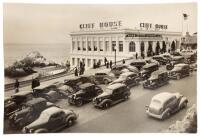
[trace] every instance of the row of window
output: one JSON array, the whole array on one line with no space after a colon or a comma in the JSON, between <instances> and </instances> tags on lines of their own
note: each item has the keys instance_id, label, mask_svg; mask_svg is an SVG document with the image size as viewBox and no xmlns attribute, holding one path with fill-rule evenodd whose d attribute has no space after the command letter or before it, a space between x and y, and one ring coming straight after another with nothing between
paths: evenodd
<instances>
[{"instance_id":1,"label":"row of window","mask_svg":"<svg viewBox=\"0 0 200 136\"><path fill-rule=\"evenodd\" d=\"M97 41L93 41L93 48L91 45L91 41L87 41L87 47L88 51L93 51L91 50L96 51L97 51L98 47L97 49ZM81 50L86 51L86 41L82 41L82 45L80 45L80 41L77 41L77 50L79 51ZM119 45L118 48L119 52L123 52L123 41L119 41ZM103 47L103 41L99 41L99 51L103 51L104 50ZM110 50L109 47L109 41L105 41L105 51L109 51ZM116 45L116 41L112 41L112 51L115 51ZM72 41L72 50L76 50L76 46L75 43L76 45L75 41Z\"/></svg>"},{"instance_id":2,"label":"row of window","mask_svg":"<svg viewBox=\"0 0 200 136\"><path fill-rule=\"evenodd\" d=\"M92 64L99 62L100 62L102 65L103 61L102 59L88 59L82 58L84 59L76 58L72 58L72 65L74 66L75 65L79 65L80 63L81 62L82 62L88 66L86 67L92 67ZM78 63L75 62L76 60L77 62ZM86 61L87 61L87 62L86 63Z\"/></svg>"}]
</instances>

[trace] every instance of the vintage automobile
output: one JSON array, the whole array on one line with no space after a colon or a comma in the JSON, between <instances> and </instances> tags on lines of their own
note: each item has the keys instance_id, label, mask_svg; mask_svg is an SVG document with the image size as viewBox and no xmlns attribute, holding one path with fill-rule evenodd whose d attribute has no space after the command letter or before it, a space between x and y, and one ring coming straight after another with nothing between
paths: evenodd
<instances>
[{"instance_id":1,"label":"vintage automobile","mask_svg":"<svg viewBox=\"0 0 200 136\"><path fill-rule=\"evenodd\" d=\"M102 108L106 109L107 108L113 105L128 99L131 94L130 90L125 84L117 83L115 84L109 85L102 94L99 95L93 99L93 103L95 107Z\"/></svg>"},{"instance_id":2,"label":"vintage automobile","mask_svg":"<svg viewBox=\"0 0 200 136\"><path fill-rule=\"evenodd\" d=\"M10 116L20 109L22 104L29 100L31 100L33 98L33 94L32 91L21 91L19 92L14 94L9 98L8 99L6 103L5 102L4 113L5 118L9 117Z\"/></svg>"},{"instance_id":3,"label":"vintage automobile","mask_svg":"<svg viewBox=\"0 0 200 136\"><path fill-rule=\"evenodd\" d=\"M156 64L159 66L160 66L160 63L159 62L155 60L150 58L146 58L145 60L147 64L155 63Z\"/></svg>"},{"instance_id":4,"label":"vintage automobile","mask_svg":"<svg viewBox=\"0 0 200 136\"><path fill-rule=\"evenodd\" d=\"M158 55L154 56L151 58L159 62L161 66L162 65L167 65L165 64L169 63L170 59L162 56L163 55Z\"/></svg>"},{"instance_id":5,"label":"vintage automobile","mask_svg":"<svg viewBox=\"0 0 200 136\"><path fill-rule=\"evenodd\" d=\"M144 80L148 79L151 75L151 73L159 69L159 65L155 63L152 63L144 65L142 69L139 74L141 80Z\"/></svg>"},{"instance_id":6,"label":"vintage automobile","mask_svg":"<svg viewBox=\"0 0 200 136\"><path fill-rule=\"evenodd\" d=\"M125 72L127 73L122 73L119 78L110 83L110 85L113 84L118 83L122 83L128 86L128 87L132 87L133 86L138 85L140 80L138 74L137 74L133 72Z\"/></svg>"},{"instance_id":7,"label":"vintage automobile","mask_svg":"<svg viewBox=\"0 0 200 136\"><path fill-rule=\"evenodd\" d=\"M197 71L197 63L192 63L194 64L190 64L190 70L191 72L196 71Z\"/></svg>"},{"instance_id":8,"label":"vintage automobile","mask_svg":"<svg viewBox=\"0 0 200 136\"><path fill-rule=\"evenodd\" d=\"M174 65L182 63L184 63L184 57L182 56L173 56L168 64L166 64L166 69L168 70L172 70L174 67Z\"/></svg>"},{"instance_id":9,"label":"vintage automobile","mask_svg":"<svg viewBox=\"0 0 200 136\"><path fill-rule=\"evenodd\" d=\"M170 79L177 79L178 80L182 78L190 75L190 68L188 64L179 64L175 65L173 69L170 71L168 75Z\"/></svg>"},{"instance_id":10,"label":"vintage automobile","mask_svg":"<svg viewBox=\"0 0 200 136\"><path fill-rule=\"evenodd\" d=\"M146 106L146 113L150 116L159 119L165 119L167 118L174 113L186 107L188 102L187 98L180 94L181 93L175 93L163 92L161 93L156 95L152 98L149 106Z\"/></svg>"},{"instance_id":11,"label":"vintage automobile","mask_svg":"<svg viewBox=\"0 0 200 136\"><path fill-rule=\"evenodd\" d=\"M55 132L64 128L65 127L69 127L73 125L77 119L78 118L78 114L71 110L63 109L56 107L50 107L41 112L40 116L35 121L28 125L23 128L22 132L25 133L46 133Z\"/></svg>"},{"instance_id":12,"label":"vintage automobile","mask_svg":"<svg viewBox=\"0 0 200 136\"><path fill-rule=\"evenodd\" d=\"M134 60L131 62L130 63L131 66L134 66L138 68L139 71L146 63L146 61L142 59L137 59L135 60Z\"/></svg>"},{"instance_id":13,"label":"vintage automobile","mask_svg":"<svg viewBox=\"0 0 200 136\"><path fill-rule=\"evenodd\" d=\"M138 73L139 71L137 67L129 65L121 64L122 65L118 64L120 65L116 65L112 67L111 71L115 76L116 77L118 78L122 73L129 72L133 72Z\"/></svg>"},{"instance_id":14,"label":"vintage automobile","mask_svg":"<svg viewBox=\"0 0 200 136\"><path fill-rule=\"evenodd\" d=\"M165 71L158 70L158 71L153 72L150 77L150 78L147 79L143 84L143 88L155 89L162 86L167 84L169 80L168 75L169 74Z\"/></svg>"},{"instance_id":15,"label":"vintage automobile","mask_svg":"<svg viewBox=\"0 0 200 136\"><path fill-rule=\"evenodd\" d=\"M100 87L94 84L88 83L86 83L79 86L80 87L80 91L77 92L72 95L71 94L68 98L68 103L71 104L78 106L82 106L84 103L92 101L92 99L102 93L103 91Z\"/></svg>"},{"instance_id":16,"label":"vintage automobile","mask_svg":"<svg viewBox=\"0 0 200 136\"><path fill-rule=\"evenodd\" d=\"M46 93L50 92L48 91L52 89L55 90L56 90L56 85L54 84L42 84L39 86L34 88L33 91L33 95L36 97L40 97L40 94Z\"/></svg>"},{"instance_id":17,"label":"vintage automobile","mask_svg":"<svg viewBox=\"0 0 200 136\"><path fill-rule=\"evenodd\" d=\"M47 102L47 100L43 98L37 98L33 99L27 102L22 105L22 109L21 110L16 112L12 115L9 118L9 124L14 127L17 128L22 128L24 126L29 124L38 118L41 112L46 109L50 107L55 106L53 103Z\"/></svg>"},{"instance_id":18,"label":"vintage automobile","mask_svg":"<svg viewBox=\"0 0 200 136\"><path fill-rule=\"evenodd\" d=\"M101 70L95 73L94 78L95 82L99 84L108 84L115 80L116 78L114 74L109 70L111 69L105 69Z\"/></svg>"}]
</instances>

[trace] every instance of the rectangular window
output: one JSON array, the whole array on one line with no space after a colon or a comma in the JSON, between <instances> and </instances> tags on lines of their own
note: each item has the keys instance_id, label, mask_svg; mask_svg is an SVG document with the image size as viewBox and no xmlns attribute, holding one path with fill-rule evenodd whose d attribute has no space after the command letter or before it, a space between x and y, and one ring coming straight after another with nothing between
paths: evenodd
<instances>
[{"instance_id":1,"label":"rectangular window","mask_svg":"<svg viewBox=\"0 0 200 136\"><path fill-rule=\"evenodd\" d=\"M78 40L77 42L77 50L81 50L80 46L80 42Z\"/></svg>"},{"instance_id":2,"label":"rectangular window","mask_svg":"<svg viewBox=\"0 0 200 136\"><path fill-rule=\"evenodd\" d=\"M103 42L101 41L99 41L99 50L102 51L103 51Z\"/></svg>"},{"instance_id":3,"label":"rectangular window","mask_svg":"<svg viewBox=\"0 0 200 136\"><path fill-rule=\"evenodd\" d=\"M88 67L91 67L91 59L88 59L87 62Z\"/></svg>"},{"instance_id":4,"label":"rectangular window","mask_svg":"<svg viewBox=\"0 0 200 136\"><path fill-rule=\"evenodd\" d=\"M115 51L116 47L116 41L112 41L112 51Z\"/></svg>"},{"instance_id":5,"label":"rectangular window","mask_svg":"<svg viewBox=\"0 0 200 136\"><path fill-rule=\"evenodd\" d=\"M83 51L86 51L86 46L85 48L86 44L85 46L85 41L82 41L82 47Z\"/></svg>"},{"instance_id":6,"label":"rectangular window","mask_svg":"<svg viewBox=\"0 0 200 136\"><path fill-rule=\"evenodd\" d=\"M119 52L123 52L123 41L119 41Z\"/></svg>"},{"instance_id":7,"label":"rectangular window","mask_svg":"<svg viewBox=\"0 0 200 136\"><path fill-rule=\"evenodd\" d=\"M91 51L91 41L88 41L88 51Z\"/></svg>"},{"instance_id":8,"label":"rectangular window","mask_svg":"<svg viewBox=\"0 0 200 136\"><path fill-rule=\"evenodd\" d=\"M95 51L97 51L97 41L93 41L94 52Z\"/></svg>"},{"instance_id":9,"label":"rectangular window","mask_svg":"<svg viewBox=\"0 0 200 136\"><path fill-rule=\"evenodd\" d=\"M109 51L109 41L105 41L105 50L106 52Z\"/></svg>"},{"instance_id":10,"label":"rectangular window","mask_svg":"<svg viewBox=\"0 0 200 136\"><path fill-rule=\"evenodd\" d=\"M75 65L75 58L72 58L72 65Z\"/></svg>"}]
</instances>

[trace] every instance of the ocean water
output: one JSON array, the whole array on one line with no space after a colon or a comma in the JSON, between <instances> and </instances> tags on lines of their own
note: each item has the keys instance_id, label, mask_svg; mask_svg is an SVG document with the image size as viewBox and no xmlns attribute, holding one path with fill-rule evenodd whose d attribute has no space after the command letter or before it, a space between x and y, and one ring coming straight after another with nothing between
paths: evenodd
<instances>
[{"instance_id":1,"label":"ocean water","mask_svg":"<svg viewBox=\"0 0 200 136\"><path fill-rule=\"evenodd\" d=\"M17 60L19 60L26 56L28 54L33 51L37 51L41 53L47 60L51 60L57 62L57 63L66 62L68 59L69 61L70 45L66 44L4 44L4 62L5 66L10 65Z\"/></svg>"},{"instance_id":2,"label":"ocean water","mask_svg":"<svg viewBox=\"0 0 200 136\"><path fill-rule=\"evenodd\" d=\"M25 44L4 44L4 63L5 67L10 65L17 60L19 60L26 56L28 54L33 51L38 51L42 55L48 60L51 60L57 63L61 63L63 62L65 63L68 59L69 61L70 45L64 44ZM7 77L5 77L5 84L14 82L15 80L15 79ZM28 77L22 77L18 79L20 80L25 80L23 79Z\"/></svg>"}]
</instances>

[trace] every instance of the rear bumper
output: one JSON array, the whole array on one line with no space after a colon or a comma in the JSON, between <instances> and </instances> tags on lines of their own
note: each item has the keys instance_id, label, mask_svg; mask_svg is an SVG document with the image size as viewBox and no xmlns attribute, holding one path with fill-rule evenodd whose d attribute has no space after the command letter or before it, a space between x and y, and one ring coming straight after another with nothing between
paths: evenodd
<instances>
[{"instance_id":1,"label":"rear bumper","mask_svg":"<svg viewBox=\"0 0 200 136\"><path fill-rule=\"evenodd\" d=\"M158 119L162 119L163 117L162 113L161 115L151 113L151 111L150 113L148 108L146 111L146 113L150 116Z\"/></svg>"}]
</instances>

